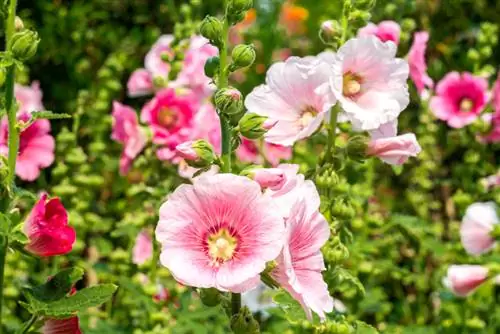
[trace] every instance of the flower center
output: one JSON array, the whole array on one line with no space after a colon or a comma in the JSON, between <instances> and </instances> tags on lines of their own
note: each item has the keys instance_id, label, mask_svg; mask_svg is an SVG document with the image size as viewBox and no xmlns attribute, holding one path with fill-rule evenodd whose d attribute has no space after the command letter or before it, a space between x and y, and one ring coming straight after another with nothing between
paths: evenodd
<instances>
[{"instance_id":1,"label":"flower center","mask_svg":"<svg viewBox=\"0 0 500 334\"><path fill-rule=\"evenodd\" d=\"M360 93L361 91L361 84L362 82L361 77L355 74L348 72L344 74L343 79L343 95L347 97L353 97Z\"/></svg>"},{"instance_id":2,"label":"flower center","mask_svg":"<svg viewBox=\"0 0 500 334\"><path fill-rule=\"evenodd\" d=\"M235 250L237 246L237 242L236 238L232 236L228 230L223 228L216 233L209 235L208 240L208 253L212 259L212 263L216 266L229 260L234 256Z\"/></svg>"},{"instance_id":3,"label":"flower center","mask_svg":"<svg viewBox=\"0 0 500 334\"><path fill-rule=\"evenodd\" d=\"M474 105L472 100L468 98L463 98L460 103L460 110L463 112L470 112L472 109Z\"/></svg>"},{"instance_id":4,"label":"flower center","mask_svg":"<svg viewBox=\"0 0 500 334\"><path fill-rule=\"evenodd\" d=\"M170 128L174 127L177 122L178 118L177 114L174 110L164 107L159 111L158 118L158 122L163 126L170 129Z\"/></svg>"},{"instance_id":5,"label":"flower center","mask_svg":"<svg viewBox=\"0 0 500 334\"><path fill-rule=\"evenodd\" d=\"M318 111L312 106L306 106L302 111L302 113L300 119L298 120L300 128L302 129L308 126L314 119L318 113Z\"/></svg>"}]
</instances>

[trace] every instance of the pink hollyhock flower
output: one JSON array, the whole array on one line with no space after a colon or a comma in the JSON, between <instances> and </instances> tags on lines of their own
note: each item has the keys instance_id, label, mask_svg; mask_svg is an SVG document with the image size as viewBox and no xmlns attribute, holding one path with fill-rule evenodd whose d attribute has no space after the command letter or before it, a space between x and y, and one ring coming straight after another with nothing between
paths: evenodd
<instances>
[{"instance_id":1,"label":"pink hollyhock flower","mask_svg":"<svg viewBox=\"0 0 500 334\"><path fill-rule=\"evenodd\" d=\"M486 177L483 181L483 183L486 189L489 189L500 186L500 171L499 173Z\"/></svg>"},{"instance_id":2,"label":"pink hollyhock flower","mask_svg":"<svg viewBox=\"0 0 500 334\"><path fill-rule=\"evenodd\" d=\"M457 72L450 72L437 84L436 91L437 95L431 98L430 103L430 108L437 118L447 122L450 127L457 128L461 128L475 121L483 110L488 100L487 89L488 91L488 84L487 80L481 77L474 76L467 72L460 74Z\"/></svg>"},{"instance_id":3,"label":"pink hollyhock flower","mask_svg":"<svg viewBox=\"0 0 500 334\"><path fill-rule=\"evenodd\" d=\"M264 189L268 188L274 191L280 190L286 182L286 176L284 171L280 169L276 168L256 168L248 171L248 176L255 181Z\"/></svg>"},{"instance_id":4,"label":"pink hollyhock flower","mask_svg":"<svg viewBox=\"0 0 500 334\"><path fill-rule=\"evenodd\" d=\"M290 210L286 215L286 238L285 245L280 255L276 260L277 266L271 273L274 279L302 305L308 318L312 319L311 311L317 313L321 319L325 320L325 313L333 310L333 299L329 294L327 285L324 281L321 272L326 269L321 251L321 247L326 243L330 234L330 229L327 221L319 211L320 203L320 197L312 181L296 182L294 188L286 192L287 206ZM286 190L284 186L281 190Z\"/></svg>"},{"instance_id":5,"label":"pink hollyhock flower","mask_svg":"<svg viewBox=\"0 0 500 334\"><path fill-rule=\"evenodd\" d=\"M153 246L152 241L148 233L143 229L137 236L133 249L133 253L132 262L137 265L141 265L150 259L153 255Z\"/></svg>"},{"instance_id":6,"label":"pink hollyhock flower","mask_svg":"<svg viewBox=\"0 0 500 334\"><path fill-rule=\"evenodd\" d=\"M497 79L493 87L492 92L492 104L494 112L495 115L500 118L500 73L499 71Z\"/></svg>"},{"instance_id":7,"label":"pink hollyhock flower","mask_svg":"<svg viewBox=\"0 0 500 334\"><path fill-rule=\"evenodd\" d=\"M82 333L79 326L79 320L77 316L65 319L50 319L50 318L46 320L43 327L41 328L42 334L80 334Z\"/></svg>"},{"instance_id":8,"label":"pink hollyhock flower","mask_svg":"<svg viewBox=\"0 0 500 334\"><path fill-rule=\"evenodd\" d=\"M133 72L127 83L128 96L133 97L137 97L152 94L154 90L153 79L151 74L152 73L145 69L138 69Z\"/></svg>"},{"instance_id":9,"label":"pink hollyhock flower","mask_svg":"<svg viewBox=\"0 0 500 334\"><path fill-rule=\"evenodd\" d=\"M179 144L190 139L191 132L194 114L194 111L197 107L197 102L192 95L181 96L176 94L175 90L168 88L158 92L155 97L144 106L141 113L141 120L149 125L153 134L153 143L162 146L157 150L157 155L160 160L169 160L175 162L178 158L175 151L175 147Z\"/></svg>"},{"instance_id":10,"label":"pink hollyhock flower","mask_svg":"<svg viewBox=\"0 0 500 334\"><path fill-rule=\"evenodd\" d=\"M319 57L307 57L303 58L291 57L285 61L273 64L267 73L266 84L256 87L246 98L245 105L249 112L269 117L271 122L276 122L276 125L265 134L265 141L285 146L292 146L296 141L309 137L320 127L325 115L336 102L333 95L325 90L331 73L330 66Z\"/></svg>"},{"instance_id":11,"label":"pink hollyhock flower","mask_svg":"<svg viewBox=\"0 0 500 334\"><path fill-rule=\"evenodd\" d=\"M146 70L150 73L152 78L156 77L160 77L167 78L170 71L170 65L162 59L162 56L165 55L170 58L172 58L174 53L171 44L174 39L174 35L162 35L155 43L147 54L145 58L145 66Z\"/></svg>"},{"instance_id":12,"label":"pink hollyhock flower","mask_svg":"<svg viewBox=\"0 0 500 334\"><path fill-rule=\"evenodd\" d=\"M484 141L493 143L500 142L500 72L492 90L492 106L494 111L493 114L488 114L488 121L491 123L492 129L488 135L483 138Z\"/></svg>"},{"instance_id":13,"label":"pink hollyhock flower","mask_svg":"<svg viewBox=\"0 0 500 334\"><path fill-rule=\"evenodd\" d=\"M55 139L49 134L51 128L49 120L42 119L36 121L20 133L19 149L16 164L16 175L24 181L34 181L39 177L41 169L49 167L53 162L55 158L54 152L55 150ZM8 122L5 116L0 122L0 155L8 156ZM27 113L18 114L18 119L27 122L31 116Z\"/></svg>"},{"instance_id":14,"label":"pink hollyhock flower","mask_svg":"<svg viewBox=\"0 0 500 334\"><path fill-rule=\"evenodd\" d=\"M178 172L179 176L183 178L192 180L194 177L194 175L201 169L193 167L189 166L185 160L181 160L178 165ZM199 177L203 176L207 176L214 175L218 174L220 168L216 165L212 165L208 171L202 172L199 176Z\"/></svg>"},{"instance_id":15,"label":"pink hollyhock flower","mask_svg":"<svg viewBox=\"0 0 500 334\"><path fill-rule=\"evenodd\" d=\"M141 128L138 122L138 118L135 110L114 100L113 105L113 110L112 114L113 118L113 129L111 137L114 140L123 144L124 148L120 161L120 173L123 175L127 174L131 166L133 161L145 147L147 140L147 136Z\"/></svg>"},{"instance_id":16,"label":"pink hollyhock flower","mask_svg":"<svg viewBox=\"0 0 500 334\"><path fill-rule=\"evenodd\" d=\"M468 296L488 279L488 269L482 266L478 265L452 265L448 268L447 275L443 281L445 286L449 288L455 295L463 297Z\"/></svg>"},{"instance_id":17,"label":"pink hollyhock flower","mask_svg":"<svg viewBox=\"0 0 500 334\"><path fill-rule=\"evenodd\" d=\"M401 30L400 25L394 21L388 20L386 21L382 21L377 25L373 23L369 23L358 31L358 37L362 37L373 36L377 37L380 41L385 42L389 41L393 42L398 46L400 37Z\"/></svg>"},{"instance_id":18,"label":"pink hollyhock flower","mask_svg":"<svg viewBox=\"0 0 500 334\"><path fill-rule=\"evenodd\" d=\"M367 152L368 156L375 156L387 163L393 165L399 165L403 164L411 157L415 157L421 152L421 148L414 134L412 133L405 134L393 137L373 139L368 143Z\"/></svg>"},{"instance_id":19,"label":"pink hollyhock flower","mask_svg":"<svg viewBox=\"0 0 500 334\"><path fill-rule=\"evenodd\" d=\"M24 86L17 84L15 86L14 93L19 106L18 114L30 113L34 111L40 111L45 110L42 101L42 97L43 95L40 89L40 85L38 81L34 81L30 86Z\"/></svg>"},{"instance_id":20,"label":"pink hollyhock flower","mask_svg":"<svg viewBox=\"0 0 500 334\"><path fill-rule=\"evenodd\" d=\"M394 121L409 103L409 95L406 82L409 74L409 67L407 61L395 57L397 49L395 44L391 42L381 42L377 37L369 36L348 40L338 51L333 62L333 75L330 80L331 88L345 112L341 118L350 120L353 125L354 129L364 131L377 129L383 124Z\"/></svg>"},{"instance_id":21,"label":"pink hollyhock flower","mask_svg":"<svg viewBox=\"0 0 500 334\"><path fill-rule=\"evenodd\" d=\"M198 153L193 149L193 145L194 141L187 141L176 146L176 149L177 155L186 160L188 160L193 161L198 159L199 157Z\"/></svg>"},{"instance_id":22,"label":"pink hollyhock flower","mask_svg":"<svg viewBox=\"0 0 500 334\"><path fill-rule=\"evenodd\" d=\"M259 150L257 142L244 138L242 138L242 142L236 151L236 155L240 161L248 163L260 164L264 164L264 155L266 162L267 161L273 166L277 166L281 160L288 160L292 158L292 148L290 147L264 142L262 146L262 155L259 154Z\"/></svg>"},{"instance_id":23,"label":"pink hollyhock flower","mask_svg":"<svg viewBox=\"0 0 500 334\"><path fill-rule=\"evenodd\" d=\"M494 202L488 202L484 203L474 203L467 208L465 215L462 220L460 231L461 241L463 246L468 253L474 255L479 255L487 252L495 246L495 239L489 234L493 231L494 225L499 224L499 219L497 215L497 209Z\"/></svg>"},{"instance_id":24,"label":"pink hollyhock flower","mask_svg":"<svg viewBox=\"0 0 500 334\"><path fill-rule=\"evenodd\" d=\"M272 166L276 166L283 160L291 160L293 151L291 147L288 147L265 142L263 146L263 153L266 159Z\"/></svg>"},{"instance_id":25,"label":"pink hollyhock flower","mask_svg":"<svg viewBox=\"0 0 500 334\"><path fill-rule=\"evenodd\" d=\"M66 254L70 252L76 239L76 234L74 229L68 225L68 218L66 210L58 198L47 199L47 194L42 194L41 198L35 205L25 223L23 231L27 236L30 242L25 246L29 252L42 257L46 257Z\"/></svg>"},{"instance_id":26,"label":"pink hollyhock flower","mask_svg":"<svg viewBox=\"0 0 500 334\"><path fill-rule=\"evenodd\" d=\"M156 231L156 238L162 245L160 260L163 265L168 268L177 281L185 285L203 288L212 287L233 292L243 292L254 288L259 282L259 274L266 268L266 262L273 260L278 256L283 246L284 223L269 197L262 193L259 184L245 177L231 174L219 174L212 176L203 176L194 179L193 185L181 185L160 208L160 218Z\"/></svg>"},{"instance_id":27,"label":"pink hollyhock flower","mask_svg":"<svg viewBox=\"0 0 500 334\"><path fill-rule=\"evenodd\" d=\"M211 102L205 102L196 113L194 117L193 125L191 135L191 139L195 140L198 139L204 139L208 141L214 148L215 152L220 153L221 143L221 136L220 123L219 118L215 109Z\"/></svg>"},{"instance_id":28,"label":"pink hollyhock flower","mask_svg":"<svg viewBox=\"0 0 500 334\"><path fill-rule=\"evenodd\" d=\"M212 79L205 75L204 68L206 61L211 57L218 55L218 49L210 44L208 40L200 36L192 36L189 47L185 54L185 56L182 68L175 81L171 83L171 87L184 87L188 88L201 99L203 99L211 95L215 89L215 86L211 84Z\"/></svg>"},{"instance_id":29,"label":"pink hollyhock flower","mask_svg":"<svg viewBox=\"0 0 500 334\"><path fill-rule=\"evenodd\" d=\"M429 33L425 31L417 32L414 35L413 43L409 51L408 56L408 61L410 68L410 77L414 83L416 87L418 94L422 96L425 87L433 88L434 84L432 79L428 76L427 71L427 65L425 59L425 54L429 37Z\"/></svg>"}]
</instances>

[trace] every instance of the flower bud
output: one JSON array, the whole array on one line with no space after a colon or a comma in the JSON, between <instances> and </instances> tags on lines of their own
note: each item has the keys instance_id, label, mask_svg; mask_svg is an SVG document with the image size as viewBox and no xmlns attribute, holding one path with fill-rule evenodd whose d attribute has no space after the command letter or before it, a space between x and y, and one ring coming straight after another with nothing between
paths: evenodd
<instances>
[{"instance_id":1,"label":"flower bud","mask_svg":"<svg viewBox=\"0 0 500 334\"><path fill-rule=\"evenodd\" d=\"M468 296L481 285L488 280L489 276L488 277L489 272L488 268L477 265L452 265L448 268L447 275L443 281L444 285L450 289L455 295L462 297Z\"/></svg>"},{"instance_id":2,"label":"flower bud","mask_svg":"<svg viewBox=\"0 0 500 334\"><path fill-rule=\"evenodd\" d=\"M200 26L200 34L204 37L208 39L212 42L217 42L221 40L223 25L221 21L215 17L211 16L207 16L202 22Z\"/></svg>"},{"instance_id":3,"label":"flower bud","mask_svg":"<svg viewBox=\"0 0 500 334\"><path fill-rule=\"evenodd\" d=\"M249 309L245 306L240 309L239 313L235 315L231 318L231 322L230 326L234 334L256 334L260 333L259 324L253 317Z\"/></svg>"},{"instance_id":4,"label":"flower bud","mask_svg":"<svg viewBox=\"0 0 500 334\"><path fill-rule=\"evenodd\" d=\"M255 46L251 45L240 44L235 47L232 52L232 56L233 66L235 69L248 67L252 65L256 59L256 55Z\"/></svg>"},{"instance_id":5,"label":"flower bud","mask_svg":"<svg viewBox=\"0 0 500 334\"><path fill-rule=\"evenodd\" d=\"M349 18L351 21L362 22L366 22L370 20L371 16L372 15L368 12L363 10L353 10L350 14Z\"/></svg>"},{"instance_id":6,"label":"flower bud","mask_svg":"<svg viewBox=\"0 0 500 334\"><path fill-rule=\"evenodd\" d=\"M34 56L37 50L38 44L40 41L36 32L29 30L23 30L23 31L15 33L12 38L11 51L15 59L22 61L25 61L29 59Z\"/></svg>"},{"instance_id":7,"label":"flower bud","mask_svg":"<svg viewBox=\"0 0 500 334\"><path fill-rule=\"evenodd\" d=\"M22 20L19 16L16 16L15 19L15 24L14 22L15 28L16 31L20 31L24 29L24 24Z\"/></svg>"},{"instance_id":8,"label":"flower bud","mask_svg":"<svg viewBox=\"0 0 500 334\"><path fill-rule=\"evenodd\" d=\"M333 205L331 212L334 217L344 220L348 220L352 219L355 215L355 211L353 207L348 203L346 203L342 200L336 200Z\"/></svg>"},{"instance_id":9,"label":"flower bud","mask_svg":"<svg viewBox=\"0 0 500 334\"><path fill-rule=\"evenodd\" d=\"M355 7L362 10L370 10L375 6L376 0L357 0L355 3Z\"/></svg>"},{"instance_id":10,"label":"flower bud","mask_svg":"<svg viewBox=\"0 0 500 334\"><path fill-rule=\"evenodd\" d=\"M352 136L354 137L350 138L347 144L346 149L347 154L349 158L355 161L361 162L365 160L367 156L366 151L367 151L368 143L368 138L363 136Z\"/></svg>"},{"instance_id":11,"label":"flower bud","mask_svg":"<svg viewBox=\"0 0 500 334\"><path fill-rule=\"evenodd\" d=\"M326 44L331 44L336 43L338 39L341 35L342 33L342 29L339 22L336 20L327 20L329 21L324 21L321 25L320 31L319 34L320 39Z\"/></svg>"},{"instance_id":12,"label":"flower bud","mask_svg":"<svg viewBox=\"0 0 500 334\"><path fill-rule=\"evenodd\" d=\"M201 301L205 306L212 307L219 305L221 301L221 294L217 289L213 288L209 288L207 289L200 289L199 293Z\"/></svg>"},{"instance_id":13,"label":"flower bud","mask_svg":"<svg viewBox=\"0 0 500 334\"><path fill-rule=\"evenodd\" d=\"M286 176L283 170L278 168L252 168L248 170L244 170L241 174L250 178L259 183L262 189L266 189L268 188L274 191L280 190L285 184L287 180Z\"/></svg>"},{"instance_id":14,"label":"flower bud","mask_svg":"<svg viewBox=\"0 0 500 334\"><path fill-rule=\"evenodd\" d=\"M245 113L239 122L239 127L241 135L249 139L257 139L261 137L276 124L276 122L268 121L268 117L258 115L254 113Z\"/></svg>"},{"instance_id":15,"label":"flower bud","mask_svg":"<svg viewBox=\"0 0 500 334\"><path fill-rule=\"evenodd\" d=\"M250 10L253 6L253 0L232 0L229 4L229 10L235 12L239 13L244 12Z\"/></svg>"},{"instance_id":16,"label":"flower bud","mask_svg":"<svg viewBox=\"0 0 500 334\"><path fill-rule=\"evenodd\" d=\"M224 88L217 91L214 98L215 104L217 109L222 113L229 115L236 114L240 112L243 108L243 98L241 93L237 89L232 87L227 87L229 88Z\"/></svg>"},{"instance_id":17,"label":"flower bud","mask_svg":"<svg viewBox=\"0 0 500 334\"><path fill-rule=\"evenodd\" d=\"M217 56L212 57L208 58L204 66L204 72L207 77L212 78L213 78L219 69L220 63L220 58Z\"/></svg>"},{"instance_id":18,"label":"flower bud","mask_svg":"<svg viewBox=\"0 0 500 334\"><path fill-rule=\"evenodd\" d=\"M199 168L206 167L212 164L215 160L215 156L213 148L211 144L204 140L197 140L195 141L188 141L181 144L177 145L176 149L176 153L181 157L185 159L190 166Z\"/></svg>"}]
</instances>

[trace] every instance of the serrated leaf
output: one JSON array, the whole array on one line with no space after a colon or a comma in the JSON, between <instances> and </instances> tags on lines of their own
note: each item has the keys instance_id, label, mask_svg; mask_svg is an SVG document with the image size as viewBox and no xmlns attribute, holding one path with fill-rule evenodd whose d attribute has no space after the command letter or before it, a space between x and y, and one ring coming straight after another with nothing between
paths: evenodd
<instances>
[{"instance_id":1,"label":"serrated leaf","mask_svg":"<svg viewBox=\"0 0 500 334\"><path fill-rule=\"evenodd\" d=\"M84 274L84 270L80 268L76 267L74 268L64 269L55 275L54 277L44 284L28 290L31 295L35 298L40 301L46 302L50 302L58 300L63 298L69 293L76 282L82 279Z\"/></svg>"},{"instance_id":2,"label":"serrated leaf","mask_svg":"<svg viewBox=\"0 0 500 334\"><path fill-rule=\"evenodd\" d=\"M51 111L36 111L31 113L32 119L33 120L42 119L46 119L50 120L55 119L67 119L72 117L71 115L63 113L54 113Z\"/></svg>"}]
</instances>

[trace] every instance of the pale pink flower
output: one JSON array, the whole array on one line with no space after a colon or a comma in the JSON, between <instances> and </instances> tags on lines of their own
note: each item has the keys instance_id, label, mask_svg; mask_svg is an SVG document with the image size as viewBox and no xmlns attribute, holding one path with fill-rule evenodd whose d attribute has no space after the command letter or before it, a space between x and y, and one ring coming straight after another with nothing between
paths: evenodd
<instances>
[{"instance_id":1,"label":"pale pink flower","mask_svg":"<svg viewBox=\"0 0 500 334\"><path fill-rule=\"evenodd\" d=\"M147 137L143 130L138 123L138 118L135 110L128 106L122 104L114 100L112 113L113 121L113 126L111 138L116 141L121 143L124 147L120 160L120 173L123 175L127 174L131 166L133 161L145 147L147 141Z\"/></svg>"},{"instance_id":2,"label":"pale pink flower","mask_svg":"<svg viewBox=\"0 0 500 334\"><path fill-rule=\"evenodd\" d=\"M500 185L500 171L499 173L492 175L489 176L484 179L483 182L486 189L490 189L495 187L499 187Z\"/></svg>"},{"instance_id":3,"label":"pale pink flower","mask_svg":"<svg viewBox=\"0 0 500 334\"><path fill-rule=\"evenodd\" d=\"M256 87L246 98L245 105L249 112L269 117L270 121L277 121L276 125L264 135L267 142L291 147L296 141L309 137L320 127L325 115L336 102L334 96L326 89L331 72L331 67L319 57L307 57L303 58L291 57L285 61L273 64L266 75L266 84Z\"/></svg>"},{"instance_id":4,"label":"pale pink flower","mask_svg":"<svg viewBox=\"0 0 500 334\"><path fill-rule=\"evenodd\" d=\"M171 44L174 39L174 35L162 35L155 43L147 54L144 62L146 70L150 72L152 78L157 77L167 78L170 71L170 64L166 62L162 59L162 56L165 55L169 58L173 58L174 53Z\"/></svg>"},{"instance_id":5,"label":"pale pink flower","mask_svg":"<svg viewBox=\"0 0 500 334\"><path fill-rule=\"evenodd\" d=\"M428 76L427 71L427 64L425 60L425 54L429 37L429 33L425 31L421 31L414 34L413 42L408 54L408 61L410 68L410 77L414 83L416 87L418 94L422 96L422 94L424 91L425 87L429 88L433 88L434 84L433 80Z\"/></svg>"},{"instance_id":6,"label":"pale pink flower","mask_svg":"<svg viewBox=\"0 0 500 334\"><path fill-rule=\"evenodd\" d=\"M193 140L200 139L204 139L208 141L213 146L216 153L220 153L221 143L221 138L220 121L216 111L214 107L211 103L207 101L199 108L194 117L194 123L190 138Z\"/></svg>"},{"instance_id":7,"label":"pale pink flower","mask_svg":"<svg viewBox=\"0 0 500 334\"><path fill-rule=\"evenodd\" d=\"M178 166L178 172L179 176L186 179L193 180L194 176L200 169L198 168L193 167L189 166L185 160L180 160ZM198 175L199 177L204 176L217 175L220 169L221 168L217 165L212 165L208 171L205 171Z\"/></svg>"},{"instance_id":8,"label":"pale pink flower","mask_svg":"<svg viewBox=\"0 0 500 334\"><path fill-rule=\"evenodd\" d=\"M15 86L14 93L19 106L18 114L30 113L36 111L40 111L45 110L42 102L42 98L43 94L40 88L40 85L38 81L34 81L30 86L25 86L17 84Z\"/></svg>"},{"instance_id":9,"label":"pale pink flower","mask_svg":"<svg viewBox=\"0 0 500 334\"><path fill-rule=\"evenodd\" d=\"M457 72L450 72L437 84L436 91L437 95L431 98L430 103L430 108L436 117L444 121L451 127L456 128L461 128L475 121L483 110L488 100L488 84L487 80L481 77L475 76L467 72L461 74Z\"/></svg>"},{"instance_id":10,"label":"pale pink flower","mask_svg":"<svg viewBox=\"0 0 500 334\"><path fill-rule=\"evenodd\" d=\"M494 202L488 202L484 203L475 203L469 206L467 209L460 228L460 234L462 245L469 254L479 255L489 251L495 246L495 240L490 234L493 230L495 225L499 223L499 219L497 215L497 208Z\"/></svg>"},{"instance_id":11,"label":"pale pink flower","mask_svg":"<svg viewBox=\"0 0 500 334\"><path fill-rule=\"evenodd\" d=\"M269 197L262 192L258 183L246 177L229 174L218 174L211 176L203 176L194 179L193 185L180 185L160 208L160 218L156 231L156 238L162 245L160 260L163 265L168 268L177 281L185 285L203 288L212 287L233 292L243 292L254 288L259 282L259 274L266 268L266 262L273 260L278 256L283 246L284 223Z\"/></svg>"},{"instance_id":12,"label":"pale pink flower","mask_svg":"<svg viewBox=\"0 0 500 334\"><path fill-rule=\"evenodd\" d=\"M500 72L499 72L495 83L492 90L492 104L494 112L495 115L500 118Z\"/></svg>"},{"instance_id":13,"label":"pale pink flower","mask_svg":"<svg viewBox=\"0 0 500 334\"><path fill-rule=\"evenodd\" d=\"M172 88L167 88L159 91L152 100L145 104L141 112L141 120L149 125L152 131L153 136L152 141L161 147L157 151L157 155L160 160L169 160L173 162L178 162L179 158L176 153L175 148L177 145L191 139L193 119L195 110L198 108L198 101L191 94L185 95L178 95Z\"/></svg>"},{"instance_id":14,"label":"pale pink flower","mask_svg":"<svg viewBox=\"0 0 500 334\"><path fill-rule=\"evenodd\" d=\"M443 281L444 285L452 291L456 295L461 297L465 297L469 295L482 284L487 281L488 277L488 269L482 266L478 265L452 265L448 268L447 275Z\"/></svg>"},{"instance_id":15,"label":"pale pink flower","mask_svg":"<svg viewBox=\"0 0 500 334\"><path fill-rule=\"evenodd\" d=\"M50 318L45 321L44 325L41 329L42 334L80 334L82 333L79 326L79 320L77 316L64 319L54 319Z\"/></svg>"},{"instance_id":16,"label":"pale pink flower","mask_svg":"<svg viewBox=\"0 0 500 334\"><path fill-rule=\"evenodd\" d=\"M399 165L403 164L411 157L415 157L421 152L421 148L414 134L412 132L407 134L385 138L372 139L368 144L367 153L370 156L375 156L387 163L393 165Z\"/></svg>"},{"instance_id":17,"label":"pale pink flower","mask_svg":"<svg viewBox=\"0 0 500 334\"><path fill-rule=\"evenodd\" d=\"M137 236L133 249L132 254L132 262L137 265L141 265L150 259L153 255L153 247L152 240L146 230L142 230Z\"/></svg>"},{"instance_id":18,"label":"pale pink flower","mask_svg":"<svg viewBox=\"0 0 500 334\"><path fill-rule=\"evenodd\" d=\"M272 166L276 166L283 160L288 160L292 158L292 148L290 147L264 142L262 146L262 152L259 152L258 142L254 141L244 138L242 138L242 142L236 151L236 155L240 161L248 163L261 164L265 162L264 160L268 161Z\"/></svg>"},{"instance_id":19,"label":"pale pink flower","mask_svg":"<svg viewBox=\"0 0 500 334\"><path fill-rule=\"evenodd\" d=\"M358 37L362 37L373 36L377 37L380 41L385 42L389 41L393 42L397 45L399 44L401 29L399 24L394 21L389 20L385 21L381 21L378 25L370 22L364 27L358 30Z\"/></svg>"},{"instance_id":20,"label":"pale pink flower","mask_svg":"<svg viewBox=\"0 0 500 334\"><path fill-rule=\"evenodd\" d=\"M491 124L492 129L483 139L484 141L489 142L494 142L492 143L500 142L500 71L498 77L493 87L492 92L492 102L491 102L494 112L488 116L488 119Z\"/></svg>"},{"instance_id":21,"label":"pale pink flower","mask_svg":"<svg viewBox=\"0 0 500 334\"><path fill-rule=\"evenodd\" d=\"M132 97L136 97L148 95L153 93L154 89L153 80L151 73L147 70L142 68L134 71L130 77L127 83L128 96Z\"/></svg>"},{"instance_id":22,"label":"pale pink flower","mask_svg":"<svg viewBox=\"0 0 500 334\"><path fill-rule=\"evenodd\" d=\"M282 161L291 160L293 151L291 147L288 147L280 145L265 142L263 146L263 153L266 159L272 166L276 166Z\"/></svg>"},{"instance_id":23,"label":"pale pink flower","mask_svg":"<svg viewBox=\"0 0 500 334\"><path fill-rule=\"evenodd\" d=\"M264 189L268 188L274 191L280 190L286 182L286 176L284 171L278 168L255 168L248 172L248 176L258 183Z\"/></svg>"},{"instance_id":24,"label":"pale pink flower","mask_svg":"<svg viewBox=\"0 0 500 334\"><path fill-rule=\"evenodd\" d=\"M338 51L333 62L333 75L330 81L331 87L344 112L341 118L350 120L355 130L375 130L383 124L394 121L409 103L409 95L406 81L409 73L409 66L405 60L395 57L397 49L395 44L391 42L381 42L377 37L370 36L348 40Z\"/></svg>"},{"instance_id":25,"label":"pale pink flower","mask_svg":"<svg viewBox=\"0 0 500 334\"><path fill-rule=\"evenodd\" d=\"M296 201L298 193L297 189L310 189L306 192L313 193L316 188L314 183L310 180L305 180L305 176L299 173L299 165L293 164L281 164L276 167L285 172L286 182L279 190L275 191L267 188L266 193L270 195L279 210L281 215L286 218L290 213L293 206Z\"/></svg>"},{"instance_id":26,"label":"pale pink flower","mask_svg":"<svg viewBox=\"0 0 500 334\"><path fill-rule=\"evenodd\" d=\"M198 153L193 149L193 145L194 141L187 141L176 146L176 149L177 155L186 160L191 160L193 161L198 159L199 157Z\"/></svg>"}]
</instances>

